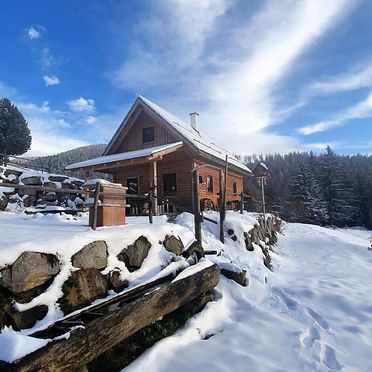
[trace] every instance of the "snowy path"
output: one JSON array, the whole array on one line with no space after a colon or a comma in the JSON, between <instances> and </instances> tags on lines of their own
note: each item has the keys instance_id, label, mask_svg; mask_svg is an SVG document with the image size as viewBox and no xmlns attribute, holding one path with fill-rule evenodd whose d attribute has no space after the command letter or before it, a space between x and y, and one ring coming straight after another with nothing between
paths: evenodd
<instances>
[{"instance_id":1,"label":"snowy path","mask_svg":"<svg viewBox=\"0 0 372 372\"><path fill-rule=\"evenodd\" d=\"M372 232L360 230L332 230L310 225L287 224L284 236L280 237L278 249L279 255L274 257L275 269L274 273L266 273L259 267L252 267L249 254L243 253L240 262L250 268L251 282L249 287L243 288L223 278L218 287L218 301L208 304L205 310L187 323L186 327L170 337L159 342L128 367L128 371L243 371L372 371L372 252L367 251L368 239Z\"/></svg>"}]
</instances>

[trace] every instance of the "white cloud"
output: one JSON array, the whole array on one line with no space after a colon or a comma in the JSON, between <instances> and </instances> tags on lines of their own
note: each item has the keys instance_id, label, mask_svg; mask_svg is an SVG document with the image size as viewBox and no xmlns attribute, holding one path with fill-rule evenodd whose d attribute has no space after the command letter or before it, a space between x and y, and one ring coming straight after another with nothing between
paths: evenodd
<instances>
[{"instance_id":1,"label":"white cloud","mask_svg":"<svg viewBox=\"0 0 372 372\"><path fill-rule=\"evenodd\" d=\"M74 100L69 101L68 104L71 110L77 112L94 112L95 110L95 103L93 99L86 99L82 97L79 98Z\"/></svg>"},{"instance_id":2,"label":"white cloud","mask_svg":"<svg viewBox=\"0 0 372 372\"><path fill-rule=\"evenodd\" d=\"M360 102L355 105L333 115L333 119L322 121L300 128L299 131L302 134L306 135L310 135L318 132L322 132L345 124L349 121L355 119L360 119L367 118L372 116L372 93L370 93L366 99Z\"/></svg>"},{"instance_id":3,"label":"white cloud","mask_svg":"<svg viewBox=\"0 0 372 372\"><path fill-rule=\"evenodd\" d=\"M88 116L86 120L87 124L91 124L95 123L97 119L95 118L97 117L92 116Z\"/></svg>"},{"instance_id":4,"label":"white cloud","mask_svg":"<svg viewBox=\"0 0 372 372\"><path fill-rule=\"evenodd\" d=\"M28 34L29 39L36 39L40 37L41 36L41 32L35 28L33 27L31 27L26 30L27 32L27 36Z\"/></svg>"},{"instance_id":5,"label":"white cloud","mask_svg":"<svg viewBox=\"0 0 372 372\"><path fill-rule=\"evenodd\" d=\"M171 103L166 106L172 111L184 112L198 110L206 133L214 133L217 141L221 142L226 136L227 127L231 138L230 147L234 148L240 135L247 139L247 134L256 133L290 115L291 109L278 107L279 85L291 72L291 68L301 55L339 21L355 1L341 0L306 0L299 2L289 0L264 2L258 12L253 13L249 2L217 1L176 1L164 0L156 3L157 7L136 30L140 36L136 46L132 50L132 57L126 60L111 76L115 84L126 89L134 89L144 94L151 90L151 98L160 103Z\"/></svg>"},{"instance_id":6,"label":"white cloud","mask_svg":"<svg viewBox=\"0 0 372 372\"><path fill-rule=\"evenodd\" d=\"M351 91L372 86L372 62L368 61L362 65L355 66L351 71L331 77L322 81L317 82L311 85L309 89L309 94L316 94L320 93L327 94L342 92L347 91Z\"/></svg>"},{"instance_id":7,"label":"white cloud","mask_svg":"<svg viewBox=\"0 0 372 372\"><path fill-rule=\"evenodd\" d=\"M60 83L60 82L59 78L53 75L47 75L43 76L44 81L46 86L50 86L59 85Z\"/></svg>"}]
</instances>

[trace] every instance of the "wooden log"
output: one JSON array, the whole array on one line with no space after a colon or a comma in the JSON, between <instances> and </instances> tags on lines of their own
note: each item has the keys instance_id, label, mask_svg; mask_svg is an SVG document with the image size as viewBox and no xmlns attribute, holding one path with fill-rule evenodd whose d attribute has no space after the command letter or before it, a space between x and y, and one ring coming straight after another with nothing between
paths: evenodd
<instances>
[{"instance_id":1,"label":"wooden log","mask_svg":"<svg viewBox=\"0 0 372 372\"><path fill-rule=\"evenodd\" d=\"M54 371L75 369L85 365L112 347L154 321L178 308L204 293L212 289L218 284L220 273L218 266L214 264L189 276L173 281L167 285L151 292L121 307L101 318L96 319L87 324L84 329L79 328L71 332L68 339L53 341L40 349L7 366L8 370L19 371ZM6 370L6 366L2 365L2 370Z\"/></svg>"},{"instance_id":2,"label":"wooden log","mask_svg":"<svg viewBox=\"0 0 372 372\"><path fill-rule=\"evenodd\" d=\"M192 170L192 175L193 197L194 222L195 226L195 237L199 245L202 245L201 224L200 202L199 183L199 177L198 170L197 168Z\"/></svg>"},{"instance_id":3,"label":"wooden log","mask_svg":"<svg viewBox=\"0 0 372 372\"><path fill-rule=\"evenodd\" d=\"M99 200L100 186L100 182L97 182L95 187L95 191L93 208L92 213L93 211L93 219L92 226L91 226L93 230L96 230L97 224L98 206Z\"/></svg>"}]
</instances>

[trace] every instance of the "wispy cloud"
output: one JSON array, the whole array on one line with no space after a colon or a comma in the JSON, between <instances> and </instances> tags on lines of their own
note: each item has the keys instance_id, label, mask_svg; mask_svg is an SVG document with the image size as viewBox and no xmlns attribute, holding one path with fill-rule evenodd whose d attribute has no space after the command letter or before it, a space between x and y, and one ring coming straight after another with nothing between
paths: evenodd
<instances>
[{"instance_id":1,"label":"wispy cloud","mask_svg":"<svg viewBox=\"0 0 372 372\"><path fill-rule=\"evenodd\" d=\"M59 85L60 83L60 82L59 78L53 75L47 75L43 76L44 81L46 86L50 86Z\"/></svg>"},{"instance_id":2,"label":"wispy cloud","mask_svg":"<svg viewBox=\"0 0 372 372\"><path fill-rule=\"evenodd\" d=\"M341 92L357 90L362 88L371 87L372 85L372 63L370 60L362 65L355 66L349 71L345 73L334 76L315 83L310 86L309 91L310 94L329 94Z\"/></svg>"},{"instance_id":3,"label":"wispy cloud","mask_svg":"<svg viewBox=\"0 0 372 372\"><path fill-rule=\"evenodd\" d=\"M365 100L362 101L355 105L333 115L333 117L329 120L321 121L311 125L305 126L299 129L300 134L309 135L319 132L322 132L343 125L349 121L355 119L360 119L367 118L372 116L372 93L370 93Z\"/></svg>"},{"instance_id":4,"label":"wispy cloud","mask_svg":"<svg viewBox=\"0 0 372 372\"><path fill-rule=\"evenodd\" d=\"M69 101L68 104L71 110L77 112L94 112L95 110L95 103L93 99L88 99L81 97L80 98L73 100Z\"/></svg>"},{"instance_id":5,"label":"wispy cloud","mask_svg":"<svg viewBox=\"0 0 372 372\"><path fill-rule=\"evenodd\" d=\"M226 140L226 128L236 136L231 139L230 145L234 146L238 134L244 137L246 143L250 143L249 136L283 119L292 112L290 108L278 107L278 86L288 76L295 61L332 27L336 25L339 19L347 12L354 1L340 0L306 0L298 2L288 0L265 2L258 11L252 14L251 7L245 1L236 2L224 0L214 1L177 1L163 0L156 3L156 7L136 31L140 35L140 39L132 49L132 56L110 75L114 83L126 89L132 89L144 93L150 91L152 97L173 111L173 107L184 112L197 109L201 114L201 122L206 131L214 134L217 140ZM250 149L240 141L241 145L239 151ZM237 16L238 7L242 8L241 14Z\"/></svg>"},{"instance_id":6,"label":"wispy cloud","mask_svg":"<svg viewBox=\"0 0 372 372\"><path fill-rule=\"evenodd\" d=\"M39 25L37 28L33 27L31 27L27 29L26 30L28 38L32 40L32 39L36 39L40 38L41 34L41 29L42 29Z\"/></svg>"},{"instance_id":7,"label":"wispy cloud","mask_svg":"<svg viewBox=\"0 0 372 372\"><path fill-rule=\"evenodd\" d=\"M42 48L40 56L40 61L42 65L42 67L47 68L51 67L56 61L54 57L51 52L50 48L49 47L45 47L43 48Z\"/></svg>"}]
</instances>

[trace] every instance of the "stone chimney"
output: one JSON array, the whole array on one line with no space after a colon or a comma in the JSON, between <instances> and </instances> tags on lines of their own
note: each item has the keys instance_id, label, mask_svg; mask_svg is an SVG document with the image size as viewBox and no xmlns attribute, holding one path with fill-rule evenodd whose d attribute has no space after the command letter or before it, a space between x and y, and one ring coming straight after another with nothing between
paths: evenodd
<instances>
[{"instance_id":1,"label":"stone chimney","mask_svg":"<svg viewBox=\"0 0 372 372\"><path fill-rule=\"evenodd\" d=\"M196 112L192 112L194 113L190 113L191 126L194 130L199 131L198 124L198 120L199 114Z\"/></svg>"}]
</instances>

